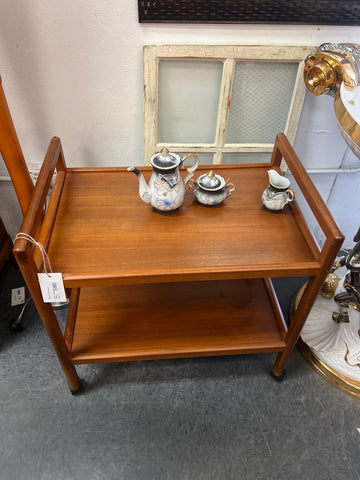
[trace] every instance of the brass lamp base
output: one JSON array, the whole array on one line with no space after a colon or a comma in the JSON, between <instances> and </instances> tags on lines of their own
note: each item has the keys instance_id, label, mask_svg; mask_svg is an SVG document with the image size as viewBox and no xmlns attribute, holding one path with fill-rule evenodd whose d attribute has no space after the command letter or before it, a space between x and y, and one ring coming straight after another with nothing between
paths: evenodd
<instances>
[{"instance_id":1,"label":"brass lamp base","mask_svg":"<svg viewBox=\"0 0 360 480\"><path fill-rule=\"evenodd\" d=\"M341 367L337 370L332 364L331 357L327 358L326 352L319 352L314 348L310 346L300 337L297 344L300 351L308 363L314 370L335 387L344 392L355 397L360 398L360 384L359 375L354 378L340 371ZM329 311L335 303L330 299L323 299L319 294L319 302L328 300L330 308L326 310L317 309L317 316L321 315L321 320L327 321L331 315ZM302 296L305 286L303 286L293 300L290 317L293 316ZM345 347L345 356L343 349L339 350L338 356L343 365L348 367L347 358L348 352L347 348L348 346L344 341ZM313 323L319 322L319 317L313 319L311 311L304 329L308 322ZM360 370L360 366L357 364L351 366L357 374ZM337 342L344 347L343 342ZM337 334L334 329L333 337ZM360 336L359 343L360 345Z\"/></svg>"},{"instance_id":2,"label":"brass lamp base","mask_svg":"<svg viewBox=\"0 0 360 480\"><path fill-rule=\"evenodd\" d=\"M300 338L299 339L297 345L300 351L312 368L330 383L340 390L355 397L360 398L360 382L359 382L352 378L344 375L340 373L328 365L323 361L319 359L309 346Z\"/></svg>"}]
</instances>

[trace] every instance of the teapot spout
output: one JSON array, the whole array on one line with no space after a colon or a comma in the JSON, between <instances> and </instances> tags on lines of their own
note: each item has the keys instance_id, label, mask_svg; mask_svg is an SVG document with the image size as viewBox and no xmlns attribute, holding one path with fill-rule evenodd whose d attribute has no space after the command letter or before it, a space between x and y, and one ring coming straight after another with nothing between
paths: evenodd
<instances>
[{"instance_id":1,"label":"teapot spout","mask_svg":"<svg viewBox=\"0 0 360 480\"><path fill-rule=\"evenodd\" d=\"M146 182L144 177L142 173L135 167L129 167L128 166L127 171L133 172L138 178L139 182L139 195L142 200L146 203L150 203L151 201L151 193L150 188Z\"/></svg>"},{"instance_id":2,"label":"teapot spout","mask_svg":"<svg viewBox=\"0 0 360 480\"><path fill-rule=\"evenodd\" d=\"M279 174L277 171L272 169L273 170L268 170L269 182L273 187L281 189L287 189L290 185L290 180L287 178Z\"/></svg>"}]
</instances>

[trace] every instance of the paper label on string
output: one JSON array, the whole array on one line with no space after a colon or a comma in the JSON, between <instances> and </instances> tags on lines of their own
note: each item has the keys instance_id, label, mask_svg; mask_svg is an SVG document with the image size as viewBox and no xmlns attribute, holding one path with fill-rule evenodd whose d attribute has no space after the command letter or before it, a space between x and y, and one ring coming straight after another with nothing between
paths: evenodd
<instances>
[{"instance_id":1,"label":"paper label on string","mask_svg":"<svg viewBox=\"0 0 360 480\"><path fill-rule=\"evenodd\" d=\"M66 296L62 277L62 273L38 273L38 278L41 290L44 303L66 302Z\"/></svg>"}]
</instances>

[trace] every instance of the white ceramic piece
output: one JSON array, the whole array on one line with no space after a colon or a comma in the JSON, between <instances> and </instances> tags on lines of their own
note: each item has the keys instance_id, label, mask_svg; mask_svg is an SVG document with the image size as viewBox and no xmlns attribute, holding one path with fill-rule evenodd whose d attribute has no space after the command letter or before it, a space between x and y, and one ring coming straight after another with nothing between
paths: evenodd
<instances>
[{"instance_id":1,"label":"white ceramic piece","mask_svg":"<svg viewBox=\"0 0 360 480\"><path fill-rule=\"evenodd\" d=\"M206 174L201 175L196 182L192 180L189 184L189 189L193 192L196 199L201 204L209 206L216 206L225 200L235 189L235 185L231 183L227 183L223 177L210 171Z\"/></svg>"},{"instance_id":2,"label":"white ceramic piece","mask_svg":"<svg viewBox=\"0 0 360 480\"><path fill-rule=\"evenodd\" d=\"M281 175L275 170L268 170L269 180L269 185L265 190L262 195L262 202L264 206L267 210L278 212L284 209L285 205L293 201L295 197L294 192L289 188L290 184L290 180L287 178Z\"/></svg>"},{"instance_id":3,"label":"white ceramic piece","mask_svg":"<svg viewBox=\"0 0 360 480\"><path fill-rule=\"evenodd\" d=\"M316 356L325 364L339 373L360 382L360 338L359 334L360 324L360 313L350 306L349 311L349 323L335 323L332 318L332 313L338 310L338 306L332 297L330 300L319 295L315 302L304 326L301 335L302 340L308 345ZM336 294L345 288L343 286L344 277L347 272L345 266L336 272L337 275L343 277L337 289Z\"/></svg>"},{"instance_id":4,"label":"white ceramic piece","mask_svg":"<svg viewBox=\"0 0 360 480\"><path fill-rule=\"evenodd\" d=\"M170 153L167 149L163 149L161 152L153 156L150 161L153 168L152 174L149 183L147 184L143 175L136 167L130 167L126 170L134 172L137 176L139 181L139 194L141 199L146 203L151 204L156 211L162 214L168 214L176 212L184 201L186 184L193 175L199 163L198 157L193 154L187 154L182 157L174 153ZM195 164L187 169L188 174L183 181L180 170L183 166L183 162L191 156L195 159Z\"/></svg>"}]
</instances>

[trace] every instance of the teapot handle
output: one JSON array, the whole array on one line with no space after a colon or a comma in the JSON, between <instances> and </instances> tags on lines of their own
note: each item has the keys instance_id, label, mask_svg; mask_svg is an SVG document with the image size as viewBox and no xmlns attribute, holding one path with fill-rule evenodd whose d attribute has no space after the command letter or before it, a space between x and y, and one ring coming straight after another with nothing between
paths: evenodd
<instances>
[{"instance_id":1,"label":"teapot handle","mask_svg":"<svg viewBox=\"0 0 360 480\"><path fill-rule=\"evenodd\" d=\"M191 167L187 168L188 174L184 180L184 184L186 185L189 180L194 174L194 172L197 168L199 164L199 160L197 156L196 155L191 153L187 153L186 155L185 153L181 159L180 167L183 167L183 164L186 159L192 157L195 159L195 163Z\"/></svg>"},{"instance_id":2,"label":"teapot handle","mask_svg":"<svg viewBox=\"0 0 360 480\"><path fill-rule=\"evenodd\" d=\"M226 186L227 189L228 187L228 195L232 194L230 193L234 191L236 187L235 186L233 183L227 183Z\"/></svg>"}]
</instances>

